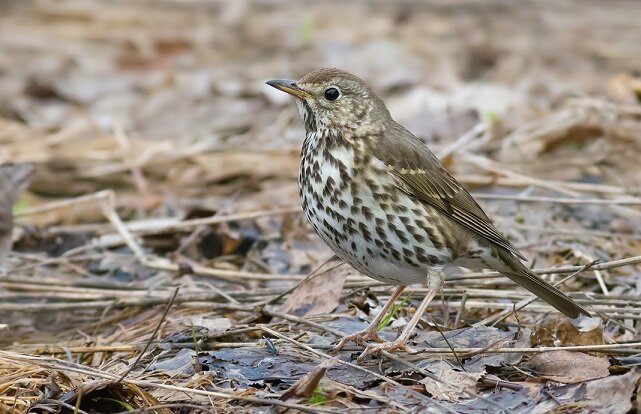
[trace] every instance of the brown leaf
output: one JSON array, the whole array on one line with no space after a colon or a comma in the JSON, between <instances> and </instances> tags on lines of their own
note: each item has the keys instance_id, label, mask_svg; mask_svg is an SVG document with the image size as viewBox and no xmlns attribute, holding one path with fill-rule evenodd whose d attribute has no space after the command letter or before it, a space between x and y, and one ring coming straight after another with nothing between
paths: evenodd
<instances>
[{"instance_id":1,"label":"brown leaf","mask_svg":"<svg viewBox=\"0 0 641 414\"><path fill-rule=\"evenodd\" d=\"M428 377L424 378L421 382L425 386L425 390L436 399L444 401L455 402L462 398L468 397L475 394L475 388L478 381L484 374L484 372L479 372L471 373L453 369L451 365L444 361L438 361L433 365L431 365L427 368L437 376L443 382L438 382Z\"/></svg>"},{"instance_id":2,"label":"brown leaf","mask_svg":"<svg viewBox=\"0 0 641 414\"><path fill-rule=\"evenodd\" d=\"M0 166L0 263L2 263L11 249L13 224L13 217L12 208L21 193L29 184L34 168L32 164L21 163L17 164L11 163L5 163Z\"/></svg>"},{"instance_id":3,"label":"brown leaf","mask_svg":"<svg viewBox=\"0 0 641 414\"><path fill-rule=\"evenodd\" d=\"M623 413L632 412L632 400L635 396L641 374L638 370L634 370L626 374L618 376L613 376L599 380L593 381L586 384L586 389L585 400L590 403L591 407L598 410L598 412L619 413Z\"/></svg>"},{"instance_id":4,"label":"brown leaf","mask_svg":"<svg viewBox=\"0 0 641 414\"><path fill-rule=\"evenodd\" d=\"M587 345L603 344L603 327L598 321L590 326L582 327L581 330L574 325L572 320L562 315L556 314L550 314L537 323L532 334L532 346ZM592 322L596 318L588 318L588 322Z\"/></svg>"},{"instance_id":5,"label":"brown leaf","mask_svg":"<svg viewBox=\"0 0 641 414\"><path fill-rule=\"evenodd\" d=\"M280 311L284 313L301 317L311 315L325 314L334 310L339 302L342 289L347 275L355 272L349 267L344 265L311 278L301 283L287 298Z\"/></svg>"},{"instance_id":6,"label":"brown leaf","mask_svg":"<svg viewBox=\"0 0 641 414\"><path fill-rule=\"evenodd\" d=\"M610 363L606 357L596 357L583 353L560 350L545 352L535 356L525 365L536 373L538 377L562 383L575 383L608 376Z\"/></svg>"},{"instance_id":7,"label":"brown leaf","mask_svg":"<svg viewBox=\"0 0 641 414\"><path fill-rule=\"evenodd\" d=\"M328 368L336 364L338 357L335 357L324 361L298 380L288 389L284 392L280 398L281 400L285 400L294 397L306 399L310 398L321 380L324 376Z\"/></svg>"}]
</instances>

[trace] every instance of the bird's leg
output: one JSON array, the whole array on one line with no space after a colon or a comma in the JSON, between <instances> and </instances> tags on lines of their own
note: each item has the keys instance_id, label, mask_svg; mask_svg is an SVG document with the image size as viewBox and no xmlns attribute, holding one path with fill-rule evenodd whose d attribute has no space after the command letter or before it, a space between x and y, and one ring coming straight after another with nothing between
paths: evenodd
<instances>
[{"instance_id":1,"label":"bird's leg","mask_svg":"<svg viewBox=\"0 0 641 414\"><path fill-rule=\"evenodd\" d=\"M393 293L380 312L366 329L343 337L337 345L332 350L336 352L343 348L348 342L352 341L361 345L368 340L373 340L379 342L384 342L383 338L380 338L377 332L378 326L388 312L392 307L403 291L405 290L406 286L398 286Z\"/></svg>"},{"instance_id":2,"label":"bird's leg","mask_svg":"<svg viewBox=\"0 0 641 414\"><path fill-rule=\"evenodd\" d=\"M443 283L443 278L440 273L437 278L432 275L428 276L428 292L413 316L400 335L395 341L369 345L357 359L361 363L368 354L374 354L382 351L395 352L393 351L413 352L413 349L408 346L407 342L412 332L420 320L435 295L441 291Z\"/></svg>"}]
</instances>

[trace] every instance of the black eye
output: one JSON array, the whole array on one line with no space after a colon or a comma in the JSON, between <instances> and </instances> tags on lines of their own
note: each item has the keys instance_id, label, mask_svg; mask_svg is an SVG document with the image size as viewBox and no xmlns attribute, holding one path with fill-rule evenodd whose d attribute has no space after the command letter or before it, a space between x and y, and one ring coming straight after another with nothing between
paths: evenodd
<instances>
[{"instance_id":1,"label":"black eye","mask_svg":"<svg viewBox=\"0 0 641 414\"><path fill-rule=\"evenodd\" d=\"M332 87L329 88L324 91L324 96L328 101L332 101L336 100L340 96L340 92L336 88Z\"/></svg>"}]
</instances>

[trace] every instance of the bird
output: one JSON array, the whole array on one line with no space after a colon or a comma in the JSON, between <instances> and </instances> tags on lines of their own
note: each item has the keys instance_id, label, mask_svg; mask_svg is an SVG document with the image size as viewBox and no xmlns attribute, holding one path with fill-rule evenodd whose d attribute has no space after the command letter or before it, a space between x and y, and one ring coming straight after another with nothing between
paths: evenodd
<instances>
[{"instance_id":1,"label":"bird","mask_svg":"<svg viewBox=\"0 0 641 414\"><path fill-rule=\"evenodd\" d=\"M269 80L266 84L295 97L306 134L302 146L298 176L299 194L304 214L313 229L338 257L360 272L376 280L397 286L382 310L366 329L343 337L333 349L338 351L351 341L364 346L370 340L362 355L384 351L412 351L408 343L412 332L435 295L441 292L444 282L444 269L449 266L459 266L474 270L491 269L499 272L545 301L570 318L591 314L565 294L542 279L524 264L525 257L496 227L474 198L444 167L439 160L421 140L394 120L381 98L360 78L343 70L332 68L321 68L308 73L297 81L281 79ZM384 342L377 333L378 325L408 285L421 283L427 286L427 293L411 319L394 341Z\"/></svg>"}]
</instances>

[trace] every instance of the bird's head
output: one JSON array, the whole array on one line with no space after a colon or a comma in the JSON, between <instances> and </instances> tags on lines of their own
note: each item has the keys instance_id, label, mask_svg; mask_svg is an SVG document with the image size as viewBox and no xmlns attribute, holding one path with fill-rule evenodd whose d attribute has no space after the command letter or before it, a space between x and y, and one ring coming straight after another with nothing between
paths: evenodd
<instances>
[{"instance_id":1,"label":"bird's head","mask_svg":"<svg viewBox=\"0 0 641 414\"><path fill-rule=\"evenodd\" d=\"M335 133L348 132L370 132L374 128L380 128L390 116L389 112L379 97L358 77L342 70L324 68L310 72L297 81L289 80L272 80L267 82L268 85L285 92L297 98L297 103L307 131L312 132L327 130Z\"/></svg>"}]
</instances>

